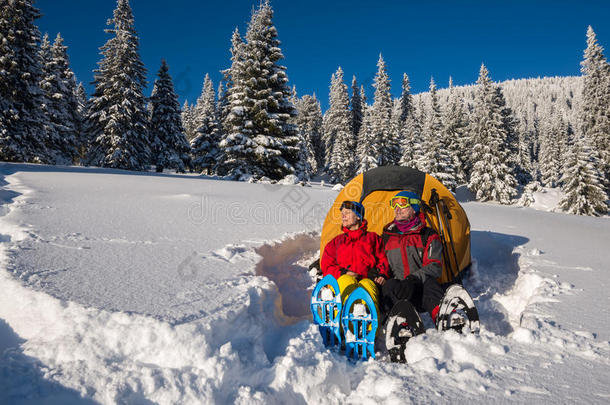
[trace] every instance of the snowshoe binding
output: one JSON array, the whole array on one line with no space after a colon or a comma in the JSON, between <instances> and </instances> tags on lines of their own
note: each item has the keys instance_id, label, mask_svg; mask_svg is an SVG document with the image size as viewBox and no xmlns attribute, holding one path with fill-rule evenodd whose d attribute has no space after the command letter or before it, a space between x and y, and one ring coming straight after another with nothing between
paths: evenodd
<instances>
[{"instance_id":1,"label":"snowshoe binding","mask_svg":"<svg viewBox=\"0 0 610 405\"><path fill-rule=\"evenodd\" d=\"M346 356L351 359L356 360L360 359L365 360L370 357L375 358L375 352L374 347L376 334L378 326L378 314L374 303L369 293L363 287L358 287L349 295L344 305L341 320L345 337L345 344Z\"/></svg>"},{"instance_id":2,"label":"snowshoe binding","mask_svg":"<svg viewBox=\"0 0 610 405\"><path fill-rule=\"evenodd\" d=\"M327 275L318 282L312 293L310 308L313 315L313 322L318 325L320 333L322 335L324 346L331 347L337 345L341 346L340 320L342 309L342 301L339 286L336 279L331 275Z\"/></svg>"},{"instance_id":3,"label":"snowshoe binding","mask_svg":"<svg viewBox=\"0 0 610 405\"><path fill-rule=\"evenodd\" d=\"M409 301L405 300L399 300L392 308L387 317L385 327L386 347L392 362L406 363L405 349L407 343L410 338L425 332L424 325L417 311Z\"/></svg>"},{"instance_id":4,"label":"snowshoe binding","mask_svg":"<svg viewBox=\"0 0 610 405\"><path fill-rule=\"evenodd\" d=\"M460 284L454 284L447 289L443 297L439 306L439 310L436 321L436 326L437 330L442 331L452 329L461 333L466 326L473 334L479 331L479 316L473 300L466 290Z\"/></svg>"}]
</instances>

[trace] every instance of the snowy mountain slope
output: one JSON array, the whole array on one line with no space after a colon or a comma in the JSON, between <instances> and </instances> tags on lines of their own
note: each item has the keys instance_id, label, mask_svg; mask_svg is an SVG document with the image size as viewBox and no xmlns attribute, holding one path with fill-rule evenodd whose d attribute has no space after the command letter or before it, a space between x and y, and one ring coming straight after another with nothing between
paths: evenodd
<instances>
[{"instance_id":1,"label":"snowy mountain slope","mask_svg":"<svg viewBox=\"0 0 610 405\"><path fill-rule=\"evenodd\" d=\"M586 218L471 202L463 204L472 223L474 269L465 284L479 305L483 325L479 336L431 331L410 341L407 350L410 365L390 364L382 359L354 365L337 353L324 349L316 329L309 322L307 303L311 281L305 265L317 253L317 232L337 192L323 187L277 186L229 182L186 176L156 175L108 170L2 164L1 214L0 333L0 403L194 403L399 403L512 402L607 403L610 397L610 326L608 322L608 252L610 225L609 218Z\"/></svg>"}]
</instances>

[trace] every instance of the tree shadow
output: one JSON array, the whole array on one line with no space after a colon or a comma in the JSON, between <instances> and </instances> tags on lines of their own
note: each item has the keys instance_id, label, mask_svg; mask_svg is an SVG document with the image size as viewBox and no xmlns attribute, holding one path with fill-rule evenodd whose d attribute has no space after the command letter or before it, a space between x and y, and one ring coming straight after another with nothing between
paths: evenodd
<instances>
[{"instance_id":1,"label":"tree shadow","mask_svg":"<svg viewBox=\"0 0 610 405\"><path fill-rule=\"evenodd\" d=\"M45 376L45 365L38 360L24 354L20 346L24 342L4 320L0 319L0 404L35 404L42 403L46 404L87 405L98 404L91 399L82 397L78 391L66 387L56 382L48 380Z\"/></svg>"},{"instance_id":2,"label":"tree shadow","mask_svg":"<svg viewBox=\"0 0 610 405\"><path fill-rule=\"evenodd\" d=\"M495 294L506 294L513 288L518 277L520 268L518 263L520 254L514 251L516 247L526 244L530 240L525 237L485 231L471 231L471 240L473 264L469 275L464 281L467 288L475 300L479 313L481 322L486 329L496 334L505 336L514 331L509 321L509 316L503 306L493 299Z\"/></svg>"}]
</instances>

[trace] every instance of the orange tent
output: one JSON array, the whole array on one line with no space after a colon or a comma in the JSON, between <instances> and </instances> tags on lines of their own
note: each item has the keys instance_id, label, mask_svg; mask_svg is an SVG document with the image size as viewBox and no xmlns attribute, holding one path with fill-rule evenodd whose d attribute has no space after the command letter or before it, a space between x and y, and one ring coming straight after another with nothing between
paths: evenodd
<instances>
[{"instance_id":1,"label":"orange tent","mask_svg":"<svg viewBox=\"0 0 610 405\"><path fill-rule=\"evenodd\" d=\"M470 242L470 225L465 212L451 192L439 181L430 175L412 168L396 166L386 166L370 170L353 178L343 189L335 200L325 219L321 235L320 252L324 250L326 244L341 232L341 220L340 207L343 201L348 200L361 202L365 208L365 218L368 222L368 230L381 235L384 226L393 220L395 214L389 205L389 199L399 191L404 190L412 191L422 196L422 208L426 216L427 223L438 232L443 242L443 272L439 280L440 284L450 283L459 278L462 272L471 265Z\"/></svg>"}]
</instances>

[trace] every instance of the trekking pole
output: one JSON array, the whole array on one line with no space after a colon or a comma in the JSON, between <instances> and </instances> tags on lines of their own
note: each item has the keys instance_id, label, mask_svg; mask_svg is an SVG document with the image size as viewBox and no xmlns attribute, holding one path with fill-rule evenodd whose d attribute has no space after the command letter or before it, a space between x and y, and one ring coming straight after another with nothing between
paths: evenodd
<instances>
[{"instance_id":1,"label":"trekking pole","mask_svg":"<svg viewBox=\"0 0 610 405\"><path fill-rule=\"evenodd\" d=\"M442 250L443 258L447 264L448 268L451 273L453 279L454 275L450 258L449 258L446 246L447 244L444 233L444 229L442 221L440 216L440 212L438 203L439 201L439 197L437 192L434 187L431 192L431 196L429 200L429 204L435 207L436 215L438 223L439 229L439 235L443 248Z\"/></svg>"},{"instance_id":2,"label":"trekking pole","mask_svg":"<svg viewBox=\"0 0 610 405\"><path fill-rule=\"evenodd\" d=\"M459 264L457 258L457 254L455 249L455 245L453 240L452 231L450 223L452 216L447 205L445 201L441 199L440 202L443 208L443 212L446 223L446 227L448 231L449 235L450 244L457 270L457 276L459 280L460 284L462 284L462 279L460 271Z\"/></svg>"}]
</instances>

